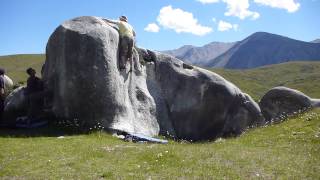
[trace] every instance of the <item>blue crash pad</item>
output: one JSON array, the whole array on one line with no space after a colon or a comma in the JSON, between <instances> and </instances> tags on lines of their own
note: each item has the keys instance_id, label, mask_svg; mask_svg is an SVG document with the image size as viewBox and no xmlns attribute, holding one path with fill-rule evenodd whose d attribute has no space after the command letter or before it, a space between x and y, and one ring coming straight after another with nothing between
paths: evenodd
<instances>
[{"instance_id":1,"label":"blue crash pad","mask_svg":"<svg viewBox=\"0 0 320 180\"><path fill-rule=\"evenodd\" d=\"M169 142L166 140L159 139L151 137L150 137L140 134L128 134L125 136L125 140L131 140L133 142L149 142L162 144L166 144Z\"/></svg>"}]
</instances>

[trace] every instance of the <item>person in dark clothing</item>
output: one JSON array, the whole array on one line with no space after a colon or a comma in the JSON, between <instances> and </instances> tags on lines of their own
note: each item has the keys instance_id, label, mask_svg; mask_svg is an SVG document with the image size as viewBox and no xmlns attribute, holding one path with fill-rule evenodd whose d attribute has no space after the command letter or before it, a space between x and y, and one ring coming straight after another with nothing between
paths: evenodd
<instances>
[{"instance_id":1,"label":"person in dark clothing","mask_svg":"<svg viewBox=\"0 0 320 180\"><path fill-rule=\"evenodd\" d=\"M29 76L28 80L27 81L27 89L26 87L27 92L25 93L30 94L42 91L43 89L43 85L42 80L38 77L36 75L36 71L32 68L28 68L27 71L26 71Z\"/></svg>"},{"instance_id":2,"label":"person in dark clothing","mask_svg":"<svg viewBox=\"0 0 320 180\"><path fill-rule=\"evenodd\" d=\"M43 88L43 84L42 80L38 77L36 75L36 71L32 68L28 68L27 71L26 71L29 76L29 77L27 81L27 86L25 92L26 97L28 102L29 107L28 112L28 119L32 119L30 120L37 118L40 113L42 112L43 100L43 94L42 96Z\"/></svg>"},{"instance_id":3,"label":"person in dark clothing","mask_svg":"<svg viewBox=\"0 0 320 180\"><path fill-rule=\"evenodd\" d=\"M5 70L1 68L0 69L0 121L2 121L2 117L4 109L5 93L5 77L4 79Z\"/></svg>"}]
</instances>

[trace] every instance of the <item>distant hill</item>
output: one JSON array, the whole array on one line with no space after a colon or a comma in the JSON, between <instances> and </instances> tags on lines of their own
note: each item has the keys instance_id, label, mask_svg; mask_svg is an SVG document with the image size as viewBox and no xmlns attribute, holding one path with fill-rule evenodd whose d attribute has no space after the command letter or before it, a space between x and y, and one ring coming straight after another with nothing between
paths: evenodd
<instances>
[{"instance_id":1,"label":"distant hill","mask_svg":"<svg viewBox=\"0 0 320 180\"><path fill-rule=\"evenodd\" d=\"M45 59L45 55L43 54L20 54L18 55L17 55L0 56L0 67L4 68L6 70L6 74L11 78L12 78L15 84L19 83L21 84L25 82L28 76L26 73L26 68L30 67L34 68L37 72L37 75L40 76L41 74L41 69Z\"/></svg>"},{"instance_id":2,"label":"distant hill","mask_svg":"<svg viewBox=\"0 0 320 180\"><path fill-rule=\"evenodd\" d=\"M173 50L164 51L162 52L176 57L182 60L187 63L198 65L202 66L206 64L211 60L217 57L222 54L228 50L235 44L234 42L230 43L217 42L213 42L208 44L201 47L197 47L189 45L183 46L180 48Z\"/></svg>"},{"instance_id":3,"label":"distant hill","mask_svg":"<svg viewBox=\"0 0 320 180\"><path fill-rule=\"evenodd\" d=\"M266 65L275 64L291 61L315 61L320 60L320 44L315 43L311 43L300 41L278 35L262 32L258 32L239 42L226 52L220 56L208 62L205 66L214 67L222 67L232 69L244 69L253 68Z\"/></svg>"},{"instance_id":4,"label":"distant hill","mask_svg":"<svg viewBox=\"0 0 320 180\"><path fill-rule=\"evenodd\" d=\"M290 38L274 34L263 32L258 32L253 34L241 41L232 43L213 42L202 47L195 47L190 45L181 47L179 49L163 52L172 55L188 63L208 67L217 67L231 69L248 69L268 65L292 61L320 61L320 43L316 43L320 40L316 40L311 42L298 41Z\"/></svg>"},{"instance_id":5,"label":"distant hill","mask_svg":"<svg viewBox=\"0 0 320 180\"><path fill-rule=\"evenodd\" d=\"M316 39L312 41L310 42L312 43L320 43L320 39Z\"/></svg>"},{"instance_id":6,"label":"distant hill","mask_svg":"<svg viewBox=\"0 0 320 180\"><path fill-rule=\"evenodd\" d=\"M239 42L226 52L218 57L209 61L206 65L210 67L221 67L233 69L244 69L253 68L266 65L275 64L291 61L316 61L320 60L320 44L316 43L312 43L300 41L288 38L283 36L262 32L258 32Z\"/></svg>"},{"instance_id":7,"label":"distant hill","mask_svg":"<svg viewBox=\"0 0 320 180\"><path fill-rule=\"evenodd\" d=\"M304 93L313 98L320 98L320 78L320 62L300 61L302 62L290 62L273 65L270 65L252 69L240 70L231 69L213 68L209 70L219 74L239 87L243 91L251 95L255 100L259 100L267 91L274 87L279 86L284 86L302 91Z\"/></svg>"}]
</instances>

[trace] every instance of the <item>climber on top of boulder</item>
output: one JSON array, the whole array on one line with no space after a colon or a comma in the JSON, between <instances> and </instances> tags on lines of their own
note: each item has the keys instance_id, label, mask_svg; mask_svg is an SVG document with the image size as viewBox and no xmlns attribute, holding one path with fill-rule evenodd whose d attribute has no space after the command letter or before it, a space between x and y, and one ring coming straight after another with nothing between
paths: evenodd
<instances>
[{"instance_id":1,"label":"climber on top of boulder","mask_svg":"<svg viewBox=\"0 0 320 180\"><path fill-rule=\"evenodd\" d=\"M132 55L133 53L134 39L136 35L134 30L132 26L128 23L128 20L126 16L120 16L118 21L111 20L107 19L102 19L109 23L115 24L118 25L120 38L120 52L119 50L120 55L119 66L120 70L126 69L126 64L129 59L131 65L132 66ZM130 71L132 71L132 67L131 66L130 68Z\"/></svg>"}]
</instances>

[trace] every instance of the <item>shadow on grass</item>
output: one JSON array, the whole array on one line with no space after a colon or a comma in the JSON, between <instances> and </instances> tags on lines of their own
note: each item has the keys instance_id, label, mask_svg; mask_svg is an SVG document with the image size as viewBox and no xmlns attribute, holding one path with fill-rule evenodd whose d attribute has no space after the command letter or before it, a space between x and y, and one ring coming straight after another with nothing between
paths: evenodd
<instances>
[{"instance_id":1,"label":"shadow on grass","mask_svg":"<svg viewBox=\"0 0 320 180\"><path fill-rule=\"evenodd\" d=\"M0 137L17 137L21 138L36 137L52 137L67 136L74 135L89 134L89 131L81 130L79 128L62 126L63 125L59 125L55 122L50 122L46 125L41 127L33 128L28 128L8 127L0 127Z\"/></svg>"}]
</instances>

